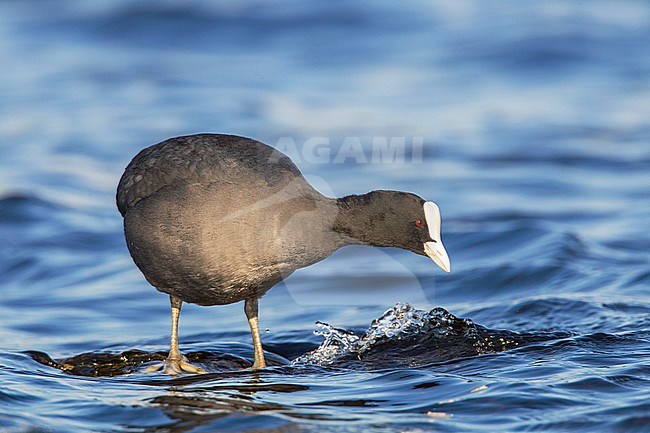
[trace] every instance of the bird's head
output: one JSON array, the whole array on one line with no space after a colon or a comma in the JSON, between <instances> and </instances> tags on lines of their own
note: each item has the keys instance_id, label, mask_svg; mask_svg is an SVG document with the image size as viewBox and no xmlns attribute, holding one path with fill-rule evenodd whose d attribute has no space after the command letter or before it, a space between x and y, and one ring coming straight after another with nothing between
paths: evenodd
<instances>
[{"instance_id":1,"label":"bird's head","mask_svg":"<svg viewBox=\"0 0 650 433\"><path fill-rule=\"evenodd\" d=\"M441 217L439 207L433 202L427 201L414 194L402 192L380 190L359 196L349 196L342 199L344 206L348 211L344 212L345 224L349 234L360 241L374 246L397 247L431 258L436 264L446 272L450 272L450 261L441 239Z\"/></svg>"}]
</instances>

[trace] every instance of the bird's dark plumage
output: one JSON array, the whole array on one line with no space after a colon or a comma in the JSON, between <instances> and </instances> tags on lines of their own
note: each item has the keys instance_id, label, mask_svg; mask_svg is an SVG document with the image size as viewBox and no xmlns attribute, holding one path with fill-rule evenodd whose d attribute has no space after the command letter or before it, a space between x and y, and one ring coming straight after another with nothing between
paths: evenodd
<instances>
[{"instance_id":1,"label":"bird's dark plumage","mask_svg":"<svg viewBox=\"0 0 650 433\"><path fill-rule=\"evenodd\" d=\"M257 317L257 299L274 285L298 269L322 260L344 245L359 244L397 247L425 255L424 244L438 242L427 225L433 217L424 213L424 200L413 194L394 191L378 191L336 199L325 197L309 185L293 162L284 154L258 141L233 135L200 134L170 139L142 150L128 165L118 185L117 206L124 219L125 234L129 250L136 264L152 285L176 299L182 301L204 305L227 304L244 300L255 302L255 328Z\"/></svg>"},{"instance_id":2,"label":"bird's dark plumage","mask_svg":"<svg viewBox=\"0 0 650 433\"><path fill-rule=\"evenodd\" d=\"M294 176L301 176L300 171L286 155L260 142L233 135L207 134L199 134L190 136L172 138L144 149L138 153L127 167L119 183L117 194L117 205L122 216L139 201L155 194L158 190L176 183L199 183L206 184L214 182L232 183L251 175L264 180L271 186L291 182Z\"/></svg>"}]
</instances>

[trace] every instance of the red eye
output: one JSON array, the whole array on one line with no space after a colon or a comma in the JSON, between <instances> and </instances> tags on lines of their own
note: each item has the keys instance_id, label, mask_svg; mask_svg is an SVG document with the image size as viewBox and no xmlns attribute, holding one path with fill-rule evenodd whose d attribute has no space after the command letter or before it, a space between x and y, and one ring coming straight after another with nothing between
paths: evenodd
<instances>
[{"instance_id":1,"label":"red eye","mask_svg":"<svg viewBox=\"0 0 650 433\"><path fill-rule=\"evenodd\" d=\"M421 220L416 220L415 223L416 227L421 228L423 225Z\"/></svg>"}]
</instances>

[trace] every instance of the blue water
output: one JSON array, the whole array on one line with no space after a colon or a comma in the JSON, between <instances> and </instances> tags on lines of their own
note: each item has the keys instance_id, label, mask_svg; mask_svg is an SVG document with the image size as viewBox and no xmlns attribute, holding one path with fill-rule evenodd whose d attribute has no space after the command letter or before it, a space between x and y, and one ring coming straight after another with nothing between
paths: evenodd
<instances>
[{"instance_id":1,"label":"blue water","mask_svg":"<svg viewBox=\"0 0 650 433\"><path fill-rule=\"evenodd\" d=\"M400 2L264 2L28 1L0 1L0 304L0 430L11 432L196 432L219 431L291 432L564 431L650 431L650 44L650 5L644 1L591 2L554 0L505 3L464 1ZM262 338L273 366L257 374L249 371L252 349L242 304L208 308L184 304L180 327L181 349L212 371L209 375L172 378L143 370L168 349L169 299L149 286L133 264L125 246L113 193L124 167L141 148L167 138L197 132L233 133L256 138L288 152L309 180L323 193L339 196L382 188L411 191L439 203L443 218L442 234L453 268L445 275L428 259L395 249L343 248L327 260L295 273L261 299ZM396 154L372 153L391 140Z\"/></svg>"}]
</instances>

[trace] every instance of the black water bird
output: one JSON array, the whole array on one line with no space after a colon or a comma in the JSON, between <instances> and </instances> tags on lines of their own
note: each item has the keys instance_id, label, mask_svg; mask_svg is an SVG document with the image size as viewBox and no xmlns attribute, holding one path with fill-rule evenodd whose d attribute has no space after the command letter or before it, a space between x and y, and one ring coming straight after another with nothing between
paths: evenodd
<instances>
[{"instance_id":1,"label":"black water bird","mask_svg":"<svg viewBox=\"0 0 650 433\"><path fill-rule=\"evenodd\" d=\"M254 348L254 368L266 367L258 326L258 299L277 283L299 269L324 259L341 247L354 244L401 248L430 258L444 270L450 272L450 262L440 238L440 214L437 205L410 193L382 190L339 198L326 198L309 184L289 157L261 142L233 135L198 134L169 139L144 149L136 155L126 168L117 188L117 206L124 219L124 229L128 248L134 261L149 283L171 297L172 326L169 356L161 366L166 373L204 372L184 359L178 348L178 319L183 301L203 305L220 305L243 301L251 331Z\"/></svg>"}]
</instances>

